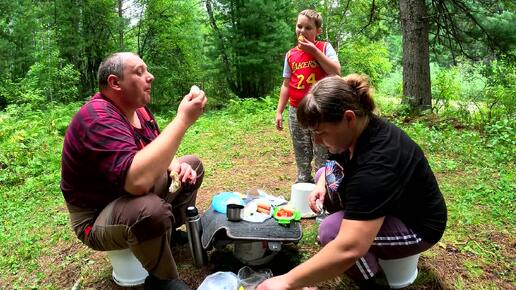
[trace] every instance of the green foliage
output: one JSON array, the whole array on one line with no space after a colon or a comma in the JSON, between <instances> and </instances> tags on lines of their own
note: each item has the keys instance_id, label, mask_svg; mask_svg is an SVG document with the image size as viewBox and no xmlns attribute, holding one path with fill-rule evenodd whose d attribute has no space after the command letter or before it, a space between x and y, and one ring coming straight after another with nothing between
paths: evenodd
<instances>
[{"instance_id":1,"label":"green foliage","mask_svg":"<svg viewBox=\"0 0 516 290\"><path fill-rule=\"evenodd\" d=\"M479 18L485 28L497 42L497 43L503 50L507 51L516 50L516 34L514 31L514 23L516 23L516 15L514 12L514 6L512 10L505 10L501 7L499 7L498 13L486 17Z\"/></svg>"},{"instance_id":2,"label":"green foliage","mask_svg":"<svg viewBox=\"0 0 516 290\"><path fill-rule=\"evenodd\" d=\"M402 61L403 55L402 36L398 34L389 34L386 38L385 42L386 41L389 53L388 54L392 64L394 68L399 69L397 68L402 68L403 64Z\"/></svg>"},{"instance_id":3,"label":"green foliage","mask_svg":"<svg viewBox=\"0 0 516 290\"><path fill-rule=\"evenodd\" d=\"M66 103L76 99L78 94L77 87L79 83L79 72L70 64L63 64L65 61L58 57L56 50L49 52L49 56L39 52L36 57L37 61L32 65L24 78L17 82L13 82L9 80L4 80L4 84L0 84L0 94L6 100L6 104L23 104L42 105L47 102L52 101L62 102Z\"/></svg>"},{"instance_id":4,"label":"green foliage","mask_svg":"<svg viewBox=\"0 0 516 290\"><path fill-rule=\"evenodd\" d=\"M516 139L514 134L516 131L516 120L513 118L504 118L490 124L486 125L485 130L488 138L486 142L488 147L492 148L496 148L502 146L508 148L506 151L500 152L495 152L495 154L499 156L499 159L512 160L516 159Z\"/></svg>"},{"instance_id":5,"label":"green foliage","mask_svg":"<svg viewBox=\"0 0 516 290\"><path fill-rule=\"evenodd\" d=\"M487 115L488 121L494 119L498 119L506 114L510 116L514 116L516 112L516 63L510 58L501 58L501 59L492 61L492 62L485 66L484 74L487 79L487 85L484 91L483 99L486 103Z\"/></svg>"},{"instance_id":6,"label":"green foliage","mask_svg":"<svg viewBox=\"0 0 516 290\"><path fill-rule=\"evenodd\" d=\"M365 74L369 76L373 84L378 82L391 70L392 66L389 60L387 47L386 44L382 41L371 42L364 38L359 38L345 43L341 48L339 52L339 58L342 69L342 75L346 75L350 73L358 73Z\"/></svg>"},{"instance_id":7,"label":"green foliage","mask_svg":"<svg viewBox=\"0 0 516 290\"><path fill-rule=\"evenodd\" d=\"M432 80L432 85L433 109L435 113L438 113L441 108L449 106L450 101L459 99L461 91L460 90L460 80L458 79L459 71L455 68L451 68L447 70L438 70L431 75L435 77Z\"/></svg>"},{"instance_id":8,"label":"green foliage","mask_svg":"<svg viewBox=\"0 0 516 290\"><path fill-rule=\"evenodd\" d=\"M60 170L60 161L63 133L67 126L72 114L77 108L77 104L69 106L45 106L37 107L30 104L16 106L12 105L6 108L6 112L0 112L0 186L0 210L1 214L0 229L0 242L2 246L0 250L0 276L5 277L16 277L19 271L33 273L41 270L38 264L38 258L51 252L51 247L55 245L56 241L69 239L67 214L59 209L64 204L59 188ZM7 288L25 287L30 283L40 284L41 280L24 278L20 279L17 285L11 285ZM4 283L2 287L8 287Z\"/></svg>"},{"instance_id":9,"label":"green foliage","mask_svg":"<svg viewBox=\"0 0 516 290\"><path fill-rule=\"evenodd\" d=\"M220 79L224 80L233 93L241 98L258 98L267 95L281 80L281 70L285 54L290 44L293 40L292 31L295 24L295 19L289 19L290 7L287 0L275 1L253 0L240 1L225 0L221 1L214 1L213 10L209 16L213 31L213 41L214 45L209 55L218 60L214 64L216 68L215 80Z\"/></svg>"},{"instance_id":10,"label":"green foliage","mask_svg":"<svg viewBox=\"0 0 516 290\"><path fill-rule=\"evenodd\" d=\"M0 60L0 73L1 77L14 82L23 77L30 66L33 62L32 52L38 48L35 45L33 32L42 26L38 23L38 19L41 14L41 10L39 6L34 6L30 0L21 0L19 1L1 1L0 8L2 12L2 17L0 21L0 54L2 57Z\"/></svg>"},{"instance_id":11,"label":"green foliage","mask_svg":"<svg viewBox=\"0 0 516 290\"><path fill-rule=\"evenodd\" d=\"M140 31L144 33L135 35L131 34L131 37L137 37L141 40L138 51L146 62L150 71L155 77L153 84L153 108L169 107L178 104L182 97L188 93L191 85L196 84L202 86L200 82L202 73L201 68L203 41L202 18L199 4L194 1L155 0L147 2L144 16L137 25L138 29L133 31L135 33Z\"/></svg>"},{"instance_id":12,"label":"green foliage","mask_svg":"<svg viewBox=\"0 0 516 290\"><path fill-rule=\"evenodd\" d=\"M22 83L22 86L31 88L34 90L40 90L45 97L45 101L54 101L67 103L77 99L80 73L73 65L64 61L59 55L59 51L55 45L52 43L46 46L41 45L44 49L35 53L36 62L32 65ZM52 40L52 36L49 32L49 40Z\"/></svg>"},{"instance_id":13,"label":"green foliage","mask_svg":"<svg viewBox=\"0 0 516 290\"><path fill-rule=\"evenodd\" d=\"M430 35L431 46L434 50L434 59L445 65L455 64L457 57L464 56L474 60L489 58L495 53L514 53L516 35L512 27L515 19L514 6L505 1L493 1L470 0L460 2L432 1L428 13L431 18L430 24L432 33Z\"/></svg>"},{"instance_id":14,"label":"green foliage","mask_svg":"<svg viewBox=\"0 0 516 290\"><path fill-rule=\"evenodd\" d=\"M78 104L72 104L68 106L56 107L37 106L30 103L22 105L7 107L5 112L0 115L0 124L2 129L0 133L0 138L2 153L0 156L0 167L4 169L0 178L1 183L6 186L20 184L32 176L39 176L48 170L46 163L52 160L47 158L55 158L55 156L44 156L48 151L59 145L59 136L63 136L69 121L72 110L77 108Z\"/></svg>"},{"instance_id":15,"label":"green foliage","mask_svg":"<svg viewBox=\"0 0 516 290\"><path fill-rule=\"evenodd\" d=\"M6 104L21 104L28 103L39 104L44 102L44 96L42 92L36 85L33 80L28 79L24 79L19 82L13 82L9 80L4 80L4 82L0 87L0 93L4 99Z\"/></svg>"},{"instance_id":16,"label":"green foliage","mask_svg":"<svg viewBox=\"0 0 516 290\"><path fill-rule=\"evenodd\" d=\"M107 0L72 1L64 0L57 0L49 5L47 15L54 15L54 19L51 20L52 26L55 32L55 42L58 47L60 57L64 59L66 63L72 64L80 73L79 94L75 96L74 100L81 100L92 95L97 88L96 73L101 60L108 55L118 50L125 50L125 47L120 46L118 35L120 21L117 11L117 1Z\"/></svg>"},{"instance_id":17,"label":"green foliage","mask_svg":"<svg viewBox=\"0 0 516 290\"><path fill-rule=\"evenodd\" d=\"M439 67L436 63L432 65L432 90L434 103L433 108L434 112L444 117L450 117L464 124L471 124L476 127L483 128L497 122L514 118L515 112L515 78L516 72L514 63L504 58L486 64L469 61L462 61L459 65L446 68ZM386 93L390 96L392 89L389 81L383 81L381 89L386 89Z\"/></svg>"},{"instance_id":18,"label":"green foliage","mask_svg":"<svg viewBox=\"0 0 516 290\"><path fill-rule=\"evenodd\" d=\"M386 75L385 75L375 87L378 89L377 93L388 97L397 98L401 98L402 96L403 81L402 78L402 70L396 70Z\"/></svg>"},{"instance_id":19,"label":"green foliage","mask_svg":"<svg viewBox=\"0 0 516 290\"><path fill-rule=\"evenodd\" d=\"M230 101L224 111L235 116L242 114L247 115L257 115L260 117L266 117L263 113L267 112L271 113L275 113L276 106L277 102L276 98L268 96L258 101L250 99L236 100L230 100ZM264 119L261 120L265 121Z\"/></svg>"}]
</instances>

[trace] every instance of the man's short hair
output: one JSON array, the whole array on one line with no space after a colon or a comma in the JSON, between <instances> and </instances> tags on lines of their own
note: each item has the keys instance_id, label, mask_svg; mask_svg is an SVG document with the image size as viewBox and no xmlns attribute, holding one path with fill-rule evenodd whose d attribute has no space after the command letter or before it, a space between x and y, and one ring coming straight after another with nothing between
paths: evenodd
<instances>
[{"instance_id":1,"label":"man's short hair","mask_svg":"<svg viewBox=\"0 0 516 290\"><path fill-rule=\"evenodd\" d=\"M124 58L125 55L130 54L136 55L135 53L129 52L118 52L110 55L104 59L101 63L99 67L97 76L98 78L98 85L100 90L106 88L108 84L108 79L109 75L114 75L123 80Z\"/></svg>"}]
</instances>

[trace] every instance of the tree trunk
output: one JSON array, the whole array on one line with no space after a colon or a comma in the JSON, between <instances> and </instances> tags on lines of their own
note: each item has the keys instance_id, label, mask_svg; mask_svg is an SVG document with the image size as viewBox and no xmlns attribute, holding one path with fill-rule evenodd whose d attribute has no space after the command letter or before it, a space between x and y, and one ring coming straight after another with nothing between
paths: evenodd
<instances>
[{"instance_id":1,"label":"tree trunk","mask_svg":"<svg viewBox=\"0 0 516 290\"><path fill-rule=\"evenodd\" d=\"M412 112L418 113L427 109L431 109L431 88L429 58L429 26L425 1L421 0L400 0L400 15L403 34L403 103L408 104Z\"/></svg>"},{"instance_id":2,"label":"tree trunk","mask_svg":"<svg viewBox=\"0 0 516 290\"><path fill-rule=\"evenodd\" d=\"M124 49L124 28L123 9L123 0L118 0L118 7L119 25L119 29L118 27L119 33L119 47L120 51L123 51Z\"/></svg>"}]
</instances>

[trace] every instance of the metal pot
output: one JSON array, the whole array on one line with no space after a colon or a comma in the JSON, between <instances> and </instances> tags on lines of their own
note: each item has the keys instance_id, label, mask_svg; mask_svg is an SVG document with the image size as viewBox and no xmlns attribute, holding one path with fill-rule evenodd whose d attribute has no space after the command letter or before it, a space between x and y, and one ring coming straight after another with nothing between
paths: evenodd
<instances>
[{"instance_id":1,"label":"metal pot","mask_svg":"<svg viewBox=\"0 0 516 290\"><path fill-rule=\"evenodd\" d=\"M227 208L226 214L229 221L241 221L242 217L242 211L244 207L243 205L237 204L227 204Z\"/></svg>"}]
</instances>

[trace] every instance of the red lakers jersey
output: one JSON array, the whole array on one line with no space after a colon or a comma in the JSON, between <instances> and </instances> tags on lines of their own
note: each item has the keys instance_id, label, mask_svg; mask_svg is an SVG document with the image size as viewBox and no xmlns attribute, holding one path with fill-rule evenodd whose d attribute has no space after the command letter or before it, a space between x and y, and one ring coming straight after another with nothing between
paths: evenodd
<instances>
[{"instance_id":1,"label":"red lakers jersey","mask_svg":"<svg viewBox=\"0 0 516 290\"><path fill-rule=\"evenodd\" d=\"M314 56L300 49L296 46L289 51L288 56L288 61L291 71L291 75L289 85L289 92L290 106L297 107L301 100L307 93L311 86L315 84L319 80L328 75L317 62ZM326 42L316 41L315 46L325 54Z\"/></svg>"}]
</instances>

